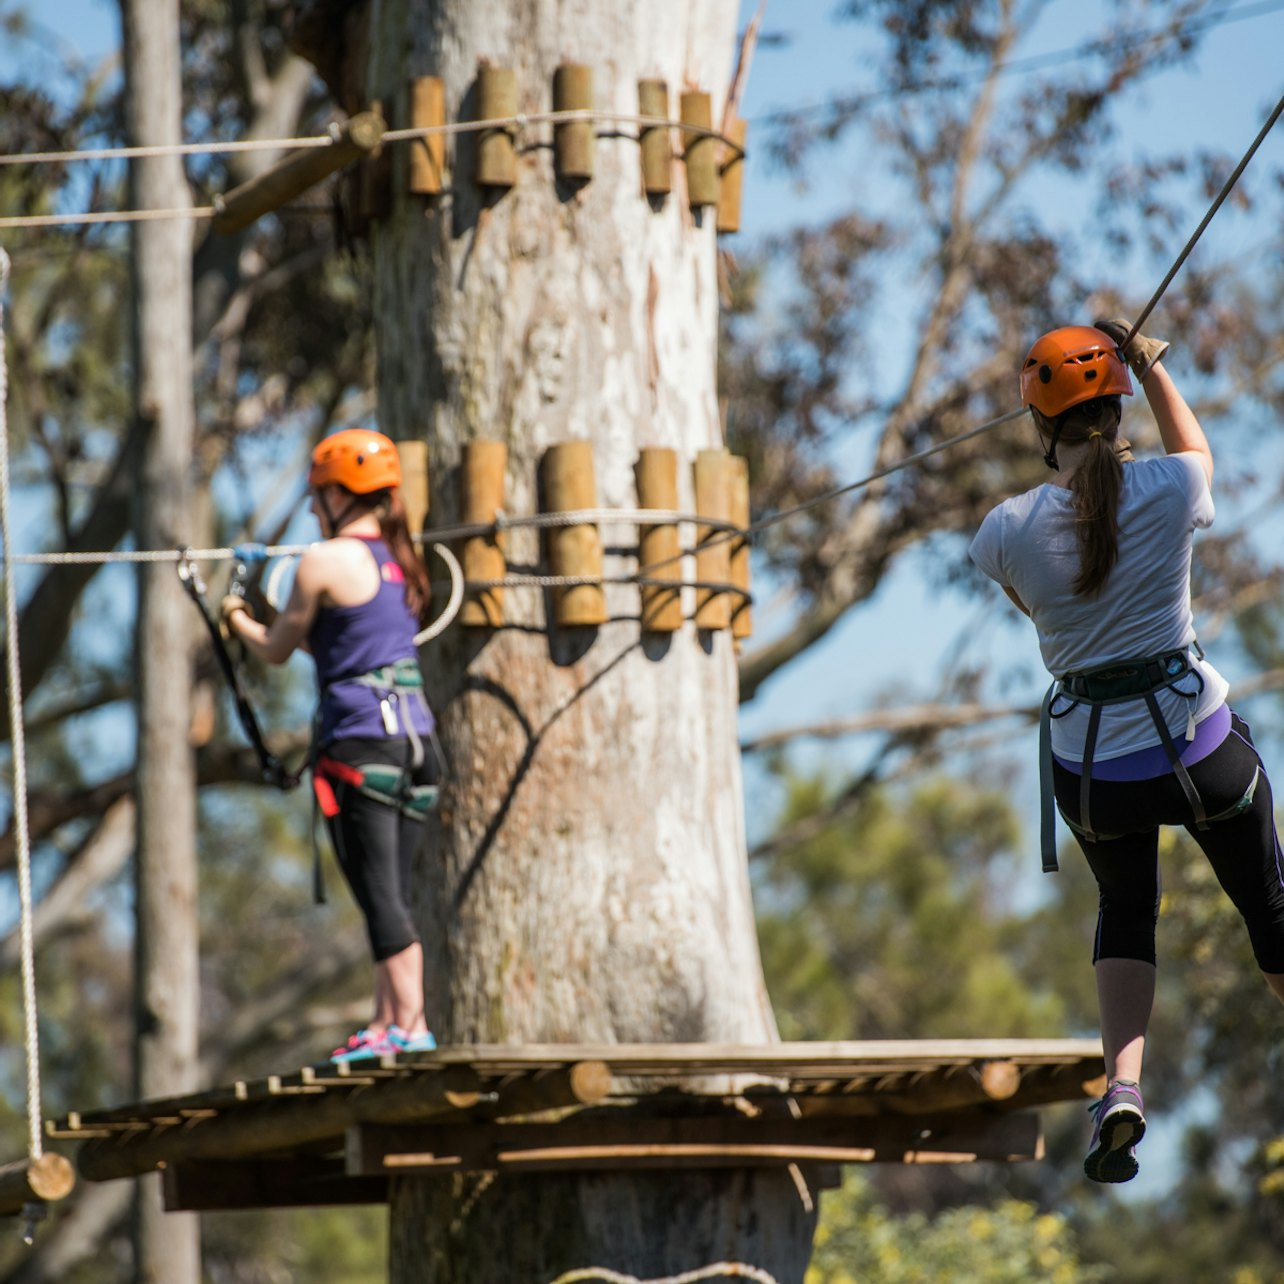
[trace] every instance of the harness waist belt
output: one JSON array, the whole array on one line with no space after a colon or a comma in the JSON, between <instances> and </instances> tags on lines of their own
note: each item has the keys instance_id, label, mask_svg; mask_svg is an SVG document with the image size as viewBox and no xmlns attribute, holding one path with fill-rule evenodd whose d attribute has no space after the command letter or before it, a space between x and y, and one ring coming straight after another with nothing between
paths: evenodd
<instances>
[{"instance_id":1,"label":"harness waist belt","mask_svg":"<svg viewBox=\"0 0 1284 1284\"><path fill-rule=\"evenodd\" d=\"M381 690L422 690L424 685L423 675L416 659L404 659L349 678L337 679L335 684L349 682L372 687Z\"/></svg>"},{"instance_id":2,"label":"harness waist belt","mask_svg":"<svg viewBox=\"0 0 1284 1284\"><path fill-rule=\"evenodd\" d=\"M1162 689L1192 670L1188 654L1184 649L1157 656L1124 661L1065 675L1060 684L1062 693L1085 702L1110 703L1144 696L1149 692Z\"/></svg>"},{"instance_id":3,"label":"harness waist belt","mask_svg":"<svg viewBox=\"0 0 1284 1284\"><path fill-rule=\"evenodd\" d=\"M1044 873L1058 870L1054 827L1055 794L1052 775L1051 720L1065 716L1082 703L1090 708L1081 767L1079 816L1073 830L1092 841L1115 837L1094 832L1090 817L1090 790L1092 766L1103 707L1138 699L1144 700L1171 767L1191 807L1194 824L1203 830L1211 821L1176 747L1155 695L1168 688L1190 700L1187 739L1194 738L1194 706L1205 685L1202 675L1193 667L1187 648L1152 656L1121 660L1064 675L1050 686L1041 708L1039 741L1041 812L1041 854ZM1188 676L1198 684L1193 691L1179 691L1176 684ZM1058 712L1054 707L1060 698L1070 703ZM1204 654L1196 641L1191 647L1201 659Z\"/></svg>"}]
</instances>

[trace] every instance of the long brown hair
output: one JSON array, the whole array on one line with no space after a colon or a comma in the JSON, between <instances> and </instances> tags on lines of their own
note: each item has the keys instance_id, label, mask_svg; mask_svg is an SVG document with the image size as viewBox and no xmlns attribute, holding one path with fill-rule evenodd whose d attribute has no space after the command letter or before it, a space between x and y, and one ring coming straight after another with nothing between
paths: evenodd
<instances>
[{"instance_id":1,"label":"long brown hair","mask_svg":"<svg viewBox=\"0 0 1284 1284\"><path fill-rule=\"evenodd\" d=\"M403 573L407 606L417 621L423 622L431 601L431 585L425 566L418 553L408 528L405 509L399 490L394 488L363 495L351 495L357 508L376 513L380 526L380 534L392 557Z\"/></svg>"},{"instance_id":2,"label":"long brown hair","mask_svg":"<svg viewBox=\"0 0 1284 1284\"><path fill-rule=\"evenodd\" d=\"M1119 396L1106 396L1079 403L1053 419L1036 413L1040 426L1048 434L1059 425L1061 441L1069 444L1087 442L1089 449L1070 479L1070 488L1075 515L1080 567L1071 587L1076 596L1094 596L1101 590L1118 560L1118 506L1123 480L1122 465L1117 452L1121 405Z\"/></svg>"}]
</instances>

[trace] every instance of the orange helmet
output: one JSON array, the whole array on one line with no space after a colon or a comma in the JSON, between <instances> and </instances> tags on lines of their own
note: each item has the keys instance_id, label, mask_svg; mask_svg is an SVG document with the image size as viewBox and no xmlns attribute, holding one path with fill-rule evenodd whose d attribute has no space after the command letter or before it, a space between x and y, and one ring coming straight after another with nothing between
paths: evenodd
<instances>
[{"instance_id":1,"label":"orange helmet","mask_svg":"<svg viewBox=\"0 0 1284 1284\"><path fill-rule=\"evenodd\" d=\"M367 494L401 485L401 471L398 453L392 440L377 431L362 429L346 429L324 438L313 451L308 483L315 487L336 483L356 494Z\"/></svg>"},{"instance_id":2,"label":"orange helmet","mask_svg":"<svg viewBox=\"0 0 1284 1284\"><path fill-rule=\"evenodd\" d=\"M1132 395L1133 391L1126 366L1113 339L1103 332L1088 326L1067 326L1052 331L1039 338L1031 348L1022 367L1020 385L1023 404L1033 407L1049 418L1055 417L1074 405L1098 397L1115 394Z\"/></svg>"}]
</instances>

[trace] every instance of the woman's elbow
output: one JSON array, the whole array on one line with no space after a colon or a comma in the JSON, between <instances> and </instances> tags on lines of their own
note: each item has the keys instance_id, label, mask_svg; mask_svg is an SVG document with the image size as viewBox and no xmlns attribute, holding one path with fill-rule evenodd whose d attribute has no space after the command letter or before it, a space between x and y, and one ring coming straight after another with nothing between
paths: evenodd
<instances>
[{"instance_id":1,"label":"woman's elbow","mask_svg":"<svg viewBox=\"0 0 1284 1284\"><path fill-rule=\"evenodd\" d=\"M293 654L297 645L294 641L287 639L274 639L269 637L265 642L260 652L260 658L269 664L277 666L285 664Z\"/></svg>"}]
</instances>

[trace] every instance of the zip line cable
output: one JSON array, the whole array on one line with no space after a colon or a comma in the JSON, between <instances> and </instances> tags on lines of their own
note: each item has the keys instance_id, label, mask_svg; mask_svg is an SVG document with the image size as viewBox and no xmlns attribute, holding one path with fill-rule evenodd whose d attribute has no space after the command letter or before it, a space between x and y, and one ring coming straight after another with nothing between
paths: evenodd
<instances>
[{"instance_id":1,"label":"zip line cable","mask_svg":"<svg viewBox=\"0 0 1284 1284\"><path fill-rule=\"evenodd\" d=\"M13 796L12 800L20 916L19 928L27 1090L28 1158L34 1161L42 1158L40 1069L35 980L25 735L22 701L17 602L12 567L11 505L7 408L7 363L4 340L4 297L11 267L8 255L0 247L0 536L3 540L4 598L6 670L12 757Z\"/></svg>"},{"instance_id":2,"label":"zip line cable","mask_svg":"<svg viewBox=\"0 0 1284 1284\"><path fill-rule=\"evenodd\" d=\"M1180 253L1161 283L1132 326L1121 346L1125 347L1139 331L1219 209L1259 147L1284 111L1284 95L1282 95L1271 114L1246 152L1228 178L1199 225Z\"/></svg>"}]
</instances>

